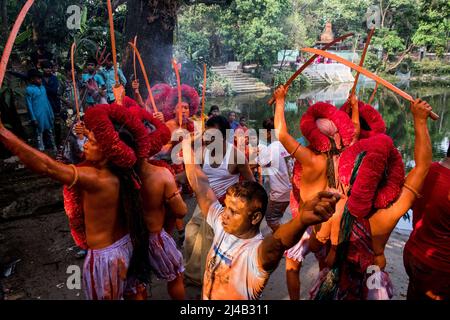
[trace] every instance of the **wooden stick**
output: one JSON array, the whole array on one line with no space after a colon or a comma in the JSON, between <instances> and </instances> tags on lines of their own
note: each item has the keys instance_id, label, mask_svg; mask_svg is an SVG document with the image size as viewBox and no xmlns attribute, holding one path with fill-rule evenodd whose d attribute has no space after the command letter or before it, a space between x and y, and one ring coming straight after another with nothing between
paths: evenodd
<instances>
[{"instance_id":1,"label":"wooden stick","mask_svg":"<svg viewBox=\"0 0 450 320\"><path fill-rule=\"evenodd\" d=\"M319 55L314 55L304 63L288 80L284 85L285 88L288 89L292 83L308 66L314 62L314 61L318 56ZM326 50L335 44L349 37L355 35L352 33L348 33L336 39L324 46L324 50ZM272 105L275 101L274 97L272 95L272 97L267 104Z\"/></svg>"},{"instance_id":2,"label":"wooden stick","mask_svg":"<svg viewBox=\"0 0 450 320\"><path fill-rule=\"evenodd\" d=\"M365 58L370 42L375 30L375 27L372 27L367 37L367 39L365 45L360 61L359 65L362 67L363 67L365 59ZM360 74L361 73L357 72L355 78L353 86L351 90L350 96L354 95L356 91L356 89Z\"/></svg>"},{"instance_id":3,"label":"wooden stick","mask_svg":"<svg viewBox=\"0 0 450 320\"><path fill-rule=\"evenodd\" d=\"M74 93L75 106L76 108L77 122L81 121L80 120L79 104L78 99L78 95L76 82L75 71L74 52L75 52L76 44L74 41L71 47L71 65L72 77Z\"/></svg>"},{"instance_id":4,"label":"wooden stick","mask_svg":"<svg viewBox=\"0 0 450 320\"><path fill-rule=\"evenodd\" d=\"M135 81L137 80L137 76L136 59L136 52L134 49L133 54L133 58L134 74L134 79ZM137 47L137 34L134 38L134 47L138 48Z\"/></svg>"},{"instance_id":5,"label":"wooden stick","mask_svg":"<svg viewBox=\"0 0 450 320\"><path fill-rule=\"evenodd\" d=\"M204 65L204 78L202 92L202 105L201 114L202 128L202 132L204 132L204 119L205 101L206 92L207 78L207 68L205 63Z\"/></svg>"},{"instance_id":6,"label":"wooden stick","mask_svg":"<svg viewBox=\"0 0 450 320\"><path fill-rule=\"evenodd\" d=\"M374 98L378 88L378 83L377 81L373 92L369 100L368 99L368 103L370 106Z\"/></svg>"},{"instance_id":7,"label":"wooden stick","mask_svg":"<svg viewBox=\"0 0 450 320\"><path fill-rule=\"evenodd\" d=\"M361 67L343 58L332 53L317 49L313 48L303 48L302 51L306 52L320 55L324 57L330 58L347 66L353 69L367 77L386 87L388 89L399 95L410 102L414 102L414 99L408 94L395 86L384 79ZM439 117L436 113L432 112L430 114L430 118L438 121Z\"/></svg>"},{"instance_id":8,"label":"wooden stick","mask_svg":"<svg viewBox=\"0 0 450 320\"><path fill-rule=\"evenodd\" d=\"M111 0L107 0L108 13L109 19L109 24L111 43L112 55L114 67L115 79L116 85L120 84L119 83L119 79L117 65L117 58L116 47L115 34L114 27L113 14L112 9Z\"/></svg>"},{"instance_id":9,"label":"wooden stick","mask_svg":"<svg viewBox=\"0 0 450 320\"><path fill-rule=\"evenodd\" d=\"M176 76L177 80L178 98L178 104L179 112L178 110L179 123L180 129L182 125L182 107L181 109L182 100L181 83L180 74L178 68L177 62L174 58L172 61L172 65L174 69Z\"/></svg>"},{"instance_id":10,"label":"wooden stick","mask_svg":"<svg viewBox=\"0 0 450 320\"><path fill-rule=\"evenodd\" d=\"M132 42L127 43L131 46L134 52L137 57L140 64L141 69L147 88L150 99L153 109L154 113L158 112L151 89L150 83L145 68L143 61L139 52L137 48ZM145 102L145 106L148 112L148 108L146 103Z\"/></svg>"},{"instance_id":11,"label":"wooden stick","mask_svg":"<svg viewBox=\"0 0 450 320\"><path fill-rule=\"evenodd\" d=\"M6 71L7 66L12 49L16 38L22 24L30 8L33 4L35 0L28 0L22 8L16 20L10 33L7 41L3 51L0 63L0 89L2 85Z\"/></svg>"}]
</instances>

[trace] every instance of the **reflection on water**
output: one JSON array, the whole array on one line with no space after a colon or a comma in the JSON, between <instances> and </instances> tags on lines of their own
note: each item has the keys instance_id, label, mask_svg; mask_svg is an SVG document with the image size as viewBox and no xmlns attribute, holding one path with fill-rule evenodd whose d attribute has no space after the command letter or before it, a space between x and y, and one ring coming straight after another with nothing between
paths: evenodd
<instances>
[{"instance_id":1,"label":"reflection on water","mask_svg":"<svg viewBox=\"0 0 450 320\"><path fill-rule=\"evenodd\" d=\"M401 152L408 172L413 165L414 130L412 120L412 116L409 110L409 102L388 90L383 88L379 88L374 99L373 106L380 111L387 126L387 134L393 138L395 144ZM433 146L433 160L437 161L445 156L450 136L450 121L448 101L449 88L441 86L420 86L407 82L396 84L414 97L419 97L428 101L440 118L437 122L429 120L429 128ZM285 108L288 127L292 135L297 138L301 137L299 122L301 116L311 104L320 101L326 101L339 107L345 102L353 83L342 83L342 84L324 87L316 87L300 92L289 92ZM273 109L266 104L271 95L255 95L250 94L224 98L209 98L207 105L218 104L225 116L226 110L234 110L248 117L249 125L256 129L261 128L263 120L273 115ZM357 87L358 97L364 101L368 100L374 89L375 85L373 81L366 81Z\"/></svg>"}]
</instances>

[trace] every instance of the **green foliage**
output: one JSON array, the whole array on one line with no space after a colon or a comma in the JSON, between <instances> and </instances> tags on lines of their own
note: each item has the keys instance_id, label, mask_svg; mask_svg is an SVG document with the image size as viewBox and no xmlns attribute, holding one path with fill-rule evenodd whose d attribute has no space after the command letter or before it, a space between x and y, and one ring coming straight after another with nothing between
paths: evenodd
<instances>
[{"instance_id":1,"label":"green foliage","mask_svg":"<svg viewBox=\"0 0 450 320\"><path fill-rule=\"evenodd\" d=\"M383 29L377 30L376 36L373 37L372 41L373 47L381 46L384 50L386 54L390 57L404 50L405 50L405 45L404 41L398 34L396 30L390 30L386 28L381 28Z\"/></svg>"},{"instance_id":2,"label":"green foliage","mask_svg":"<svg viewBox=\"0 0 450 320\"><path fill-rule=\"evenodd\" d=\"M228 79L222 77L216 73L212 72L211 71L208 75L207 82L207 90L211 95L215 97L228 96L232 95L232 88L231 84L228 80Z\"/></svg>"},{"instance_id":3,"label":"green foliage","mask_svg":"<svg viewBox=\"0 0 450 320\"><path fill-rule=\"evenodd\" d=\"M295 71L289 70L277 70L274 74L274 87L277 87L279 85L285 84ZM290 91L298 92L302 89L304 89L311 86L311 84L303 75L299 75L293 82L290 87Z\"/></svg>"},{"instance_id":4,"label":"green foliage","mask_svg":"<svg viewBox=\"0 0 450 320\"><path fill-rule=\"evenodd\" d=\"M290 1L286 0L235 0L230 7L226 8L221 18L222 27L221 32L222 36L225 40L225 44L230 46L234 51L240 61L248 63L255 62L263 66L267 67L274 63L276 60L278 50L286 48L288 36L283 32L284 20L287 18L290 11Z\"/></svg>"},{"instance_id":5,"label":"green foliage","mask_svg":"<svg viewBox=\"0 0 450 320\"><path fill-rule=\"evenodd\" d=\"M103 46L109 45L109 32L106 5L103 1L76 0L43 0L34 2L21 28L21 32L16 39L12 60L21 60L15 62L28 63L27 58L36 47L35 44L38 40L43 41L46 45L48 50L52 52L55 58L62 64L68 60L70 47L73 41L77 41L77 62L81 63L87 56L95 54L98 45ZM81 15L81 30L69 30L67 27L67 20L69 16L66 9L71 5L78 5L82 8ZM117 9L114 15L116 34L116 39L121 39L121 35L118 31L122 30L125 19L126 7ZM9 19L8 23L12 25L20 10L24 1L9 1L8 6L8 15ZM0 45L3 46L6 41L7 33L0 36ZM119 52L122 41L118 40Z\"/></svg>"},{"instance_id":6,"label":"green foliage","mask_svg":"<svg viewBox=\"0 0 450 320\"><path fill-rule=\"evenodd\" d=\"M436 60L425 59L419 62L414 62L412 65L412 69L416 75L417 74L421 75L424 74L429 74L437 76L442 75L449 75L450 73L450 64L447 63L442 61Z\"/></svg>"},{"instance_id":7,"label":"green foliage","mask_svg":"<svg viewBox=\"0 0 450 320\"><path fill-rule=\"evenodd\" d=\"M435 51L438 56L442 56L446 49L450 30L450 21L449 17L450 11L450 2L443 0L438 0L429 2L423 2L421 8L422 15L418 28L413 37L414 44L421 46L426 46L430 50Z\"/></svg>"}]
</instances>

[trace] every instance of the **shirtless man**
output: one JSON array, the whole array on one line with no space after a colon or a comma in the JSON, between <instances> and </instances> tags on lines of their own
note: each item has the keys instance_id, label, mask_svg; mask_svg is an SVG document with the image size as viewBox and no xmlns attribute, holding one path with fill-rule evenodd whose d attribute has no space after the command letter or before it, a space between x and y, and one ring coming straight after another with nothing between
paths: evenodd
<instances>
[{"instance_id":1,"label":"shirtless man","mask_svg":"<svg viewBox=\"0 0 450 320\"><path fill-rule=\"evenodd\" d=\"M427 120L432 109L427 102L418 99L410 106L413 115L415 136L414 151L415 166L407 176L397 200L384 209L378 209L367 217L355 218L353 224L358 223L360 230L368 221L368 226L364 227L369 231L367 236L354 236L351 242L342 235L342 245L346 243L350 248L346 252L357 252L361 260L357 262L346 259L336 262L341 255L337 255L333 262L331 271L340 270L341 277L336 278L335 290L330 290L331 286L321 286L316 295L316 299L390 299L392 286L389 276L384 270L386 266L386 261L384 250L390 235L400 219L413 204L418 196L429 169L432 158L431 142L427 126ZM376 266L378 270L375 275L382 286L374 289L366 288L367 266ZM333 230L327 230L329 236ZM356 216L359 212L352 212ZM364 164L370 168L370 164ZM350 271L351 275L347 276Z\"/></svg>"},{"instance_id":2,"label":"shirtless man","mask_svg":"<svg viewBox=\"0 0 450 320\"><path fill-rule=\"evenodd\" d=\"M166 218L166 214L169 213L176 219L183 219L187 212L187 207L181 196L174 178L172 174L168 169L150 164L145 160L141 160L139 164L139 174L142 184L141 194L143 201L144 218L149 234L149 250L150 264L155 275L160 279L168 281L168 290L169 294L172 299L183 300L185 296L183 278L184 267L182 254L177 248L174 240L163 228Z\"/></svg>"},{"instance_id":3,"label":"shirtless man","mask_svg":"<svg viewBox=\"0 0 450 320\"><path fill-rule=\"evenodd\" d=\"M288 133L284 112L286 90L282 85L276 89L274 94L276 101L275 117L274 118L276 132L279 140L287 151L301 166L301 184L299 192L300 194L298 206L301 207L305 201L311 200L318 192L330 189L338 190L338 180L336 176L337 170L334 159L342 150L342 148L349 145L354 139L354 125L349 117L343 112L336 109L336 113L340 114L342 124L335 123L329 119L324 118L316 120L315 123L319 130L315 134L321 134L328 142L330 146L327 151L319 150L311 137L304 133L306 138L310 140L311 148L303 146ZM292 300L298 300L300 297L300 279L299 274L302 261L308 249L299 247L308 245L308 239L303 239L298 244L287 252L286 267L286 275L289 293ZM329 229L331 224L339 224L339 217L335 215L322 226ZM338 242L338 232L333 237L332 241L334 248L331 253L332 255ZM340 212L339 208L343 207L345 200L341 199L337 205L337 212ZM347 130L340 132L337 128L339 125ZM322 127L316 124L321 121ZM292 213L294 217L298 214L295 212ZM330 106L333 113L335 108ZM323 227L318 224L317 229ZM304 234L307 238L308 233Z\"/></svg>"},{"instance_id":4,"label":"shirtless man","mask_svg":"<svg viewBox=\"0 0 450 320\"><path fill-rule=\"evenodd\" d=\"M32 171L49 177L66 185L69 189L76 188L80 190L82 201L82 209L84 215L85 238L89 252L85 259L83 275L85 293L88 299L122 299L125 287L126 277L133 249L131 239L126 226L121 223L123 218L119 209L121 205L120 198L120 177L111 171L111 163L104 151L104 147L96 139L92 131L86 131L88 140L84 147L85 158L91 164L78 167L63 164L29 146L4 127L0 120L0 141ZM133 190L127 190L127 194L132 194Z\"/></svg>"}]
</instances>

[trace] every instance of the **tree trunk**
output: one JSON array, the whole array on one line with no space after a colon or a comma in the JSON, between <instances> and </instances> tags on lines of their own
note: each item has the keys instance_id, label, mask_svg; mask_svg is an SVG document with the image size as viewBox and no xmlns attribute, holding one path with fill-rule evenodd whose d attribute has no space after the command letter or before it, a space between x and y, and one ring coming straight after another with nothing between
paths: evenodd
<instances>
[{"instance_id":1,"label":"tree trunk","mask_svg":"<svg viewBox=\"0 0 450 320\"><path fill-rule=\"evenodd\" d=\"M404 59L409 52L414 48L414 45L412 43L401 55L398 60L394 64L390 66L385 68L385 72L389 72L396 69Z\"/></svg>"},{"instance_id":2,"label":"tree trunk","mask_svg":"<svg viewBox=\"0 0 450 320\"><path fill-rule=\"evenodd\" d=\"M6 0L1 0L0 5L1 3L1 9L0 9L2 13L1 12L2 24L1 29L3 34L6 35L8 34L9 27L8 22L8 16L7 7L8 1Z\"/></svg>"},{"instance_id":3,"label":"tree trunk","mask_svg":"<svg viewBox=\"0 0 450 320\"><path fill-rule=\"evenodd\" d=\"M128 11L124 36L126 50L124 56L124 62L123 69L126 77L129 81L133 76L133 52L128 43L132 41L137 34L137 47L142 57L151 85L161 82L166 82L171 72L171 61L173 54L172 48L173 44L174 31L177 19L177 12L179 4L177 0L129 0L127 3ZM147 95L143 77L139 65L137 67L137 76L141 84L141 91L144 97ZM131 80L127 86L127 92L131 94Z\"/></svg>"}]
</instances>

